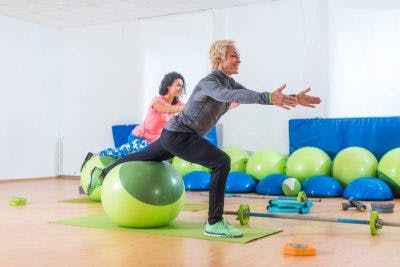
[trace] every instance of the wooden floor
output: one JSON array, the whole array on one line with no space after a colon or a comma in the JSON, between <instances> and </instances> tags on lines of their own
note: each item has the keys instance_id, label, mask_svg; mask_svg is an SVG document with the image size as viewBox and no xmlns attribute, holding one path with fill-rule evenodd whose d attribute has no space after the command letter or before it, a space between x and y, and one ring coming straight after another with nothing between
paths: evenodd
<instances>
[{"instance_id":1,"label":"wooden floor","mask_svg":"<svg viewBox=\"0 0 400 267\"><path fill-rule=\"evenodd\" d=\"M378 236L370 236L368 225L363 225L261 218L251 218L251 226L282 228L283 232L245 244L212 241L111 230L96 229L53 224L48 222L69 217L101 213L101 205L63 203L59 200L83 197L78 192L79 180L71 177L62 177L33 180L0 182L0 267L33 266L170 266L293 266L364 266L399 266L400 246L400 228L387 226L380 230ZM368 219L370 211L369 202L367 213L340 210L341 199L324 199L319 203L315 203L310 215L317 216ZM289 242L309 243L317 248L317 255L305 257L282 255L282 247ZM241 202L249 203L254 211L265 212L266 200L235 198L226 198L225 210L236 210ZM183 210L177 219L202 222L206 220L207 211L190 212ZM400 221L399 200L395 199L395 213L379 215L386 221ZM9 199L18 196L24 196L28 198L27 206L8 206ZM207 202L207 197L195 192L188 192L186 201L197 202ZM234 216L225 216L232 222L236 223Z\"/></svg>"}]
</instances>

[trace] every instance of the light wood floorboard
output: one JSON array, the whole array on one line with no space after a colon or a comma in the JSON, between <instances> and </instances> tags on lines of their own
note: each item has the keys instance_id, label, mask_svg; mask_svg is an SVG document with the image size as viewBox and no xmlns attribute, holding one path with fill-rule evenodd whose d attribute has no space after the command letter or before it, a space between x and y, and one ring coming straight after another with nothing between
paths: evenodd
<instances>
[{"instance_id":1,"label":"light wood floorboard","mask_svg":"<svg viewBox=\"0 0 400 267\"><path fill-rule=\"evenodd\" d=\"M283 232L245 244L240 244L131 232L88 228L53 224L48 222L55 220L103 212L101 205L77 204L58 202L61 200L82 197L78 192L79 180L73 177L59 177L18 181L0 181L0 266L75 266L194 266L296 266L399 266L400 248L400 228L387 226L380 230L379 235L373 237L369 233L369 226L363 225L261 218L251 218L251 226L282 228ZM340 211L340 204L344 199L325 199L320 203L315 203L310 215L329 217L345 217L363 219L368 219L371 208L369 202L365 202L368 206L367 212L363 213L352 210ZM308 257L285 256L281 253L284 243L295 242L313 244L317 249L317 255ZM236 210L240 203L249 203L254 211L264 212L267 200L235 198L226 198L225 210ZM183 210L177 219L204 222L207 216L207 211L192 212ZM396 198L394 214L381 214L380 217L386 221L400 222L399 202ZM9 206L8 201L15 196L24 196L28 198L27 206ZM187 202L207 202L207 196L202 196L197 192L187 192ZM226 216L231 222L235 222L235 216Z\"/></svg>"}]
</instances>

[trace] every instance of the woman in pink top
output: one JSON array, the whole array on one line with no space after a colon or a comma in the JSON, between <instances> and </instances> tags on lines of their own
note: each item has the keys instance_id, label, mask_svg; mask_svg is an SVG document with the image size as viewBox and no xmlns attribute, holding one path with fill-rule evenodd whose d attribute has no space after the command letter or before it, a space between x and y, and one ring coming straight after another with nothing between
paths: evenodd
<instances>
[{"instance_id":1,"label":"woman in pink top","mask_svg":"<svg viewBox=\"0 0 400 267\"><path fill-rule=\"evenodd\" d=\"M112 156L120 158L131 153L137 152L143 149L153 142L158 139L164 126L174 115L182 110L185 104L179 100L182 93L185 93L185 81L182 75L176 72L171 72L166 74L161 82L159 89L159 96L153 97L146 116L143 122L132 130L128 138L128 142L116 148L110 148L100 151L98 155L105 156ZM88 159L93 155L87 155Z\"/></svg>"}]
</instances>

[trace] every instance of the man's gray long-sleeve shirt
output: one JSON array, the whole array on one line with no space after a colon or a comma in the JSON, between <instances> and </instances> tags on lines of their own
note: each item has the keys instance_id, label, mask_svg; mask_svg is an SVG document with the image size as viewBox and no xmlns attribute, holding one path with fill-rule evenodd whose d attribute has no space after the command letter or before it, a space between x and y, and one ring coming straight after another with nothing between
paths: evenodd
<instances>
[{"instance_id":1,"label":"man's gray long-sleeve shirt","mask_svg":"<svg viewBox=\"0 0 400 267\"><path fill-rule=\"evenodd\" d=\"M206 135L209 131L217 122L222 115L228 111L231 103L234 102L244 104L260 104L269 105L269 92L264 92L260 93L247 89L232 78L227 76L221 70L215 70L204 78L197 84L183 110L175 116L166 124L165 129L169 131L178 132L184 132L195 133L201 136Z\"/></svg>"}]
</instances>

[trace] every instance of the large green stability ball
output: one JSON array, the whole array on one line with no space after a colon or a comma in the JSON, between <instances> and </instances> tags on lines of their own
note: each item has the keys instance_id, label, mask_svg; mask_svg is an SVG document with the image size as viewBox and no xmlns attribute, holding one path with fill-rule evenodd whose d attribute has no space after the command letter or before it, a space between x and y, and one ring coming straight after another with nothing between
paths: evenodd
<instances>
[{"instance_id":1,"label":"large green stability ball","mask_svg":"<svg viewBox=\"0 0 400 267\"><path fill-rule=\"evenodd\" d=\"M260 150L251 155L247 162L246 169L246 173L252 175L255 179L260 180L266 176L270 174L286 174L286 156L282 153L267 149L263 149L265 150Z\"/></svg>"},{"instance_id":2,"label":"large green stability ball","mask_svg":"<svg viewBox=\"0 0 400 267\"><path fill-rule=\"evenodd\" d=\"M176 156L175 156L172 161L172 165L179 173L182 177L191 172L196 171L200 171L211 172L211 170L201 165L187 161Z\"/></svg>"},{"instance_id":3,"label":"large green stability ball","mask_svg":"<svg viewBox=\"0 0 400 267\"><path fill-rule=\"evenodd\" d=\"M240 148L234 147L227 147L223 149L224 152L228 154L231 160L230 172L231 171L236 171L245 172L246 168L247 162L250 156L248 152Z\"/></svg>"},{"instance_id":4,"label":"large green stability ball","mask_svg":"<svg viewBox=\"0 0 400 267\"><path fill-rule=\"evenodd\" d=\"M396 197L400 197L400 148L396 148L389 151L383 155L378 164L377 171L378 169L378 177L384 181L390 186L394 193Z\"/></svg>"},{"instance_id":5,"label":"large green stability ball","mask_svg":"<svg viewBox=\"0 0 400 267\"><path fill-rule=\"evenodd\" d=\"M316 175L330 175L331 167L332 162L328 154L322 150L316 147L305 147L298 149L290 155L286 163L286 172L287 176L293 177L297 178L300 182L302 182L309 177Z\"/></svg>"},{"instance_id":6,"label":"large green stability ball","mask_svg":"<svg viewBox=\"0 0 400 267\"><path fill-rule=\"evenodd\" d=\"M101 186L97 187L90 195L88 194L87 190L90 180L92 170L96 167L102 169L107 167L116 161L117 159L113 157L109 156L99 156L97 155L92 157L89 161L87 161L81 172L80 181L82 187L84 191L88 196L91 200L97 201L101 201Z\"/></svg>"},{"instance_id":7,"label":"large green stability ball","mask_svg":"<svg viewBox=\"0 0 400 267\"><path fill-rule=\"evenodd\" d=\"M339 180L342 184L346 185L355 179L363 176L376 177L377 173L377 168L378 162L375 156L371 152L364 148L360 147L349 147L340 151L336 156L333 161L332 172L333 176Z\"/></svg>"},{"instance_id":8,"label":"large green stability ball","mask_svg":"<svg viewBox=\"0 0 400 267\"><path fill-rule=\"evenodd\" d=\"M138 228L147 228L158 227L166 225L173 221L179 214L183 207L185 196L185 190L182 178L178 172L167 162L151 162L137 161L135 162L127 162L119 165L112 169L105 177L102 187L102 204L106 214L113 222L120 226Z\"/></svg>"}]
</instances>

